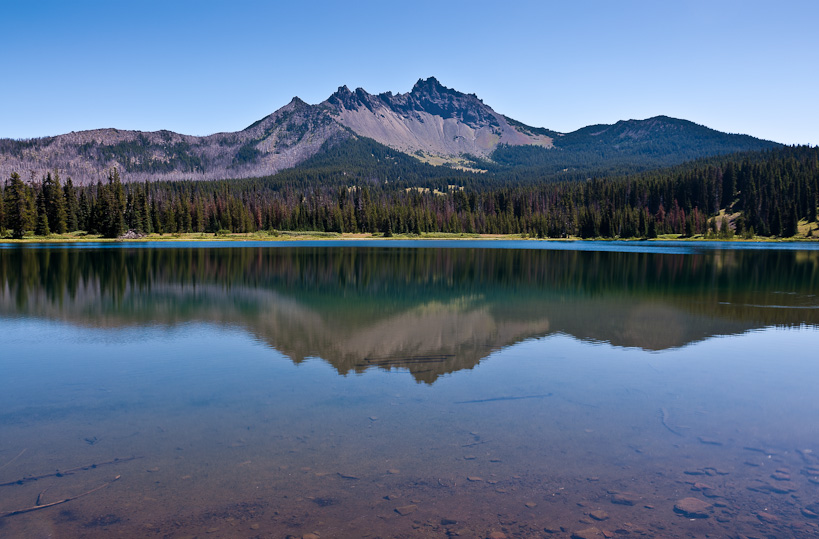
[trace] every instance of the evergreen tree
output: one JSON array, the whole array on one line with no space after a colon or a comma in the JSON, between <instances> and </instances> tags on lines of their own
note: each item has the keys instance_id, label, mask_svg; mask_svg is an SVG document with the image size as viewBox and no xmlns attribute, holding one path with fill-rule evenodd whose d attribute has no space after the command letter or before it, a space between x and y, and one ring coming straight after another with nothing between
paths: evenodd
<instances>
[{"instance_id":1,"label":"evergreen tree","mask_svg":"<svg viewBox=\"0 0 819 539\"><path fill-rule=\"evenodd\" d=\"M0 237L5 236L7 224L6 221L6 216L5 201L4 188L2 184L0 184Z\"/></svg>"},{"instance_id":2,"label":"evergreen tree","mask_svg":"<svg viewBox=\"0 0 819 539\"><path fill-rule=\"evenodd\" d=\"M27 187L20 177L18 173L12 172L4 193L6 213L6 219L7 227L12 231L12 236L16 239L23 239L25 231L31 228L31 216L28 205L28 200Z\"/></svg>"},{"instance_id":3,"label":"evergreen tree","mask_svg":"<svg viewBox=\"0 0 819 539\"><path fill-rule=\"evenodd\" d=\"M791 237L797 234L798 230L798 226L797 211L795 205L791 205L784 219L782 233L782 237Z\"/></svg>"},{"instance_id":4,"label":"evergreen tree","mask_svg":"<svg viewBox=\"0 0 819 539\"><path fill-rule=\"evenodd\" d=\"M126 197L117 167L115 167L109 175L109 183L112 187L112 213L109 221L110 225L108 237L117 237L126 231L125 220Z\"/></svg>"},{"instance_id":5,"label":"evergreen tree","mask_svg":"<svg viewBox=\"0 0 819 539\"><path fill-rule=\"evenodd\" d=\"M91 208L87 194L87 189L84 189L80 192L77 210L77 230L89 231L91 227Z\"/></svg>"},{"instance_id":6,"label":"evergreen tree","mask_svg":"<svg viewBox=\"0 0 819 539\"><path fill-rule=\"evenodd\" d=\"M657 227L656 220L651 216L648 223L648 229L647 238L652 239L657 238L658 234L657 233Z\"/></svg>"},{"instance_id":7,"label":"evergreen tree","mask_svg":"<svg viewBox=\"0 0 819 539\"><path fill-rule=\"evenodd\" d=\"M65 198L58 173L55 169L54 176L50 173L47 174L42 186L42 191L49 228L53 233L60 234L64 234L67 230L67 220L65 206Z\"/></svg>"},{"instance_id":8,"label":"evergreen tree","mask_svg":"<svg viewBox=\"0 0 819 539\"><path fill-rule=\"evenodd\" d=\"M731 229L728 217L724 215L721 221L719 234L721 238L725 239L729 239L733 237L733 230Z\"/></svg>"},{"instance_id":9,"label":"evergreen tree","mask_svg":"<svg viewBox=\"0 0 819 539\"><path fill-rule=\"evenodd\" d=\"M769 234L765 234L764 232L760 232L764 235L768 235L777 236L781 235L783 229L782 224L782 214L780 206L776 204L774 211L773 216L770 222L769 229Z\"/></svg>"},{"instance_id":10,"label":"evergreen tree","mask_svg":"<svg viewBox=\"0 0 819 539\"><path fill-rule=\"evenodd\" d=\"M38 191L37 195L36 212L36 221L34 233L38 236L48 236L51 234L49 226L48 218L45 199L44 189L41 187Z\"/></svg>"},{"instance_id":11,"label":"evergreen tree","mask_svg":"<svg viewBox=\"0 0 819 539\"><path fill-rule=\"evenodd\" d=\"M151 224L154 232L159 233L157 234L162 235L164 231L162 224L161 215L161 211L158 206L155 200L152 200L150 213L151 215ZM217 227L217 231L220 227Z\"/></svg>"},{"instance_id":12,"label":"evergreen tree","mask_svg":"<svg viewBox=\"0 0 819 539\"><path fill-rule=\"evenodd\" d=\"M721 200L721 207L728 210L733 201L736 191L737 179L736 170L734 164L729 162L726 166L723 172L721 191L722 195Z\"/></svg>"},{"instance_id":13,"label":"evergreen tree","mask_svg":"<svg viewBox=\"0 0 819 539\"><path fill-rule=\"evenodd\" d=\"M78 212L78 202L75 189L71 177L69 177L63 189L64 193L67 231L69 232L73 232L79 229Z\"/></svg>"},{"instance_id":14,"label":"evergreen tree","mask_svg":"<svg viewBox=\"0 0 819 539\"><path fill-rule=\"evenodd\" d=\"M117 168L113 168L109 173L108 178L108 183L105 185L98 184L97 192L98 192L96 208L97 208L97 229L104 237L111 238L116 238L125 232L125 221L126 197Z\"/></svg>"}]
</instances>

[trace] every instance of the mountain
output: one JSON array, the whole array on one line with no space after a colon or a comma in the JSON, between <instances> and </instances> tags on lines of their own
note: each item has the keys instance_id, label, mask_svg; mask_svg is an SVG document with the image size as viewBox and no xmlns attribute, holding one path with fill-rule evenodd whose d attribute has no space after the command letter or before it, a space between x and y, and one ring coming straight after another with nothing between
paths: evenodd
<instances>
[{"instance_id":1,"label":"mountain","mask_svg":"<svg viewBox=\"0 0 819 539\"><path fill-rule=\"evenodd\" d=\"M0 139L0 177L8 177L13 171L36 178L55 168L81 184L103 179L110 167L119 167L126 180L202 180L267 176L299 165L311 158L329 153L346 141L348 149L366 138L430 164L493 172L523 168L549 176L571 171L603 175L621 171L664 166L711 155L770 148L778 144L743 135L725 134L687 121L660 116L644 120L621 121L613 125L594 125L566 134L524 124L494 111L474 94L465 94L444 86L432 76L418 81L408 94L385 93L373 95L360 88L352 91L343 85L325 101L313 106L296 97L282 108L238 132L197 137L166 131L149 132L101 129L28 140Z\"/></svg>"},{"instance_id":2,"label":"mountain","mask_svg":"<svg viewBox=\"0 0 819 539\"><path fill-rule=\"evenodd\" d=\"M296 165L319 151L325 143L346 139L351 133L329 116L324 108L310 105L295 97L289 104L239 132L221 133L203 137L184 135L168 131L147 132L104 129L76 132L63 135L22 141L0 140L0 175L7 178L12 171L19 171L24 177L32 170L36 177L56 168L80 183L94 182L105 177L108 169L115 166L124 172L125 180L190 179L202 180L249 177L268 175Z\"/></svg>"},{"instance_id":3,"label":"mountain","mask_svg":"<svg viewBox=\"0 0 819 539\"><path fill-rule=\"evenodd\" d=\"M487 157L501 144L514 146L529 145L551 148L553 139L546 134L538 133L517 122L517 126L485 104L473 94L466 94L444 87L433 77L417 82L410 93L394 95L388 92L374 96L359 88L353 93L344 85L325 102L332 107L331 113L340 123L359 135L373 139L382 144L420 157L445 159L467 155Z\"/></svg>"}]
</instances>

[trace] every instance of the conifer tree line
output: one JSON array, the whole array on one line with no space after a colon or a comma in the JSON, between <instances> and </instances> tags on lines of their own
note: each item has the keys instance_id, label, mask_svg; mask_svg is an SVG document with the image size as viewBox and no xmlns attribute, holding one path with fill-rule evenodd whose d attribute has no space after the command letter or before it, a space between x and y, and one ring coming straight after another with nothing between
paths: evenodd
<instances>
[{"instance_id":1,"label":"conifer tree line","mask_svg":"<svg viewBox=\"0 0 819 539\"><path fill-rule=\"evenodd\" d=\"M816 221L819 186L819 147L796 146L708 159L677 167L620 177L559 182L520 182L476 176L475 182L465 175L455 180L442 179L438 190L419 188L396 181L350 176L323 179L316 171L294 169L268 178L240 180L125 183L116 169L109 171L107 181L79 187L55 171L42 178L25 181L15 172L3 183L0 210L0 234L20 238L31 232L38 236L78 231L114 238L129 230L141 233L236 233L274 230L419 234L437 232L505 234L527 234L538 237L629 238L673 234L729 237L735 234L786 237L796 235L798 220Z\"/></svg>"}]
</instances>

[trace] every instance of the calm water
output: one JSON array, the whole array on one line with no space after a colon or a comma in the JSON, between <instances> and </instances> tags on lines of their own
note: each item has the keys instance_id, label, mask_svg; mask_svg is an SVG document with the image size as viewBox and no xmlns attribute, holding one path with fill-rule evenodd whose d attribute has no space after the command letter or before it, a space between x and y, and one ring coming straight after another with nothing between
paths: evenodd
<instances>
[{"instance_id":1,"label":"calm water","mask_svg":"<svg viewBox=\"0 0 819 539\"><path fill-rule=\"evenodd\" d=\"M609 243L372 243L42 246L0 247L0 482L0 514L88 494L56 506L0 518L0 537L303 537L486 537L498 531L509 537L697 537L816 537L819 532L819 250L804 247L764 248L757 245ZM700 499L702 507L678 505L684 498Z\"/></svg>"}]
</instances>

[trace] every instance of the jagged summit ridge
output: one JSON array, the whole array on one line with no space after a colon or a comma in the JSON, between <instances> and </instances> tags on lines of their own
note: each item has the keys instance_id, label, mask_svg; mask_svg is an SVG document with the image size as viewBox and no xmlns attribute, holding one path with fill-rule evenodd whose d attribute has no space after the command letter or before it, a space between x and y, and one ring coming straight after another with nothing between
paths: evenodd
<instances>
[{"instance_id":1,"label":"jagged summit ridge","mask_svg":"<svg viewBox=\"0 0 819 539\"><path fill-rule=\"evenodd\" d=\"M352 92L345 86L341 87L324 103L333 109L332 113L341 124L358 134L410 154L449 158L465 154L486 157L500 144L517 145L527 144L552 147L552 138L545 135L524 132L510 124L505 117L497 113L472 94L465 94L444 86L434 77L418 80L409 93L394 95L390 92L372 95L360 88Z\"/></svg>"}]
</instances>

